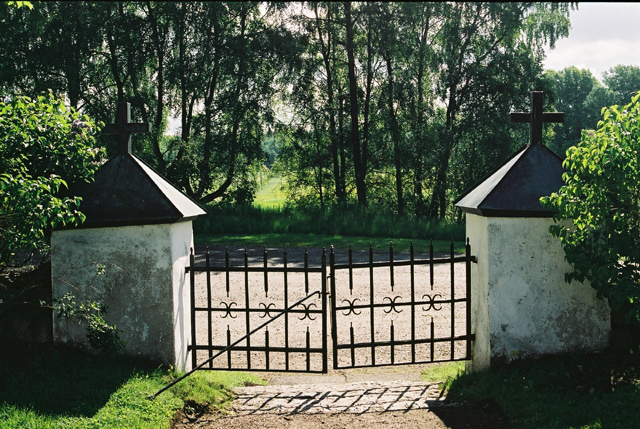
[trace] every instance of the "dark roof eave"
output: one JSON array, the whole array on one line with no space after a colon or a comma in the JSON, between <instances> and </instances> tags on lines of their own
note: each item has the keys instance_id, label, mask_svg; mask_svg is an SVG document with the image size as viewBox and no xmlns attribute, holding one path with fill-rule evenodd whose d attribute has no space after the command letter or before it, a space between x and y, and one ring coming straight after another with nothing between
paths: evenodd
<instances>
[{"instance_id":1,"label":"dark roof eave","mask_svg":"<svg viewBox=\"0 0 640 429\"><path fill-rule=\"evenodd\" d=\"M507 210L483 208L466 207L458 206L463 212L477 215L485 217L498 217L521 218L551 218L558 212L546 210Z\"/></svg>"},{"instance_id":2,"label":"dark roof eave","mask_svg":"<svg viewBox=\"0 0 640 429\"><path fill-rule=\"evenodd\" d=\"M79 225L68 225L55 228L54 231L62 230L85 229L131 226L155 225L164 224L172 224L182 222L191 221L197 218L199 216L188 216L190 217L155 219L146 219L142 220L138 219L132 220L120 220L104 222L86 222Z\"/></svg>"}]
</instances>

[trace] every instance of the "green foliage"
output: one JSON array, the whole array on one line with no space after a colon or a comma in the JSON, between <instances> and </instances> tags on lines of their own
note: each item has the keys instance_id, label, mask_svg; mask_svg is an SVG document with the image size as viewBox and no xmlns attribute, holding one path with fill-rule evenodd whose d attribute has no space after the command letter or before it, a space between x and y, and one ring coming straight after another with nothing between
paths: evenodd
<instances>
[{"instance_id":1,"label":"green foliage","mask_svg":"<svg viewBox=\"0 0 640 429\"><path fill-rule=\"evenodd\" d=\"M555 217L557 223L550 228L551 233L560 239L567 259L574 271L566 275L567 282L589 280L600 296L608 299L614 312L620 314L625 319L640 323L640 216L640 95L635 95L630 104L603 109L603 120L599 122L597 130L584 133L579 145L568 150L564 165L567 170L563 177L566 184L556 193L541 200L545 206L558 211Z\"/></svg>"},{"instance_id":2,"label":"green foliage","mask_svg":"<svg viewBox=\"0 0 640 429\"><path fill-rule=\"evenodd\" d=\"M245 384L263 385L267 383L254 374L248 374L230 371L226 372L202 371L194 374L180 382L171 388L171 392L182 399L182 400L196 411L213 410L220 409L229 404L233 397L233 387Z\"/></svg>"},{"instance_id":3,"label":"green foliage","mask_svg":"<svg viewBox=\"0 0 640 429\"><path fill-rule=\"evenodd\" d=\"M563 156L568 148L575 145L580 141L582 130L594 128L597 122L587 115L586 109L588 109L587 100L595 88L601 86L589 70L569 67L559 72L551 70L545 71L545 77L548 81L554 99L556 111L565 112L564 123L553 125L555 133L552 141L549 145L558 155ZM603 106L598 107L598 112ZM593 122L588 122L590 118Z\"/></svg>"},{"instance_id":4,"label":"green foliage","mask_svg":"<svg viewBox=\"0 0 640 429\"><path fill-rule=\"evenodd\" d=\"M628 354L620 355L606 354L549 356L534 360L520 360L504 366L494 366L486 372L460 374L446 383L448 399L470 408L481 408L488 403L497 403L504 413L512 426L525 429L590 428L623 428L640 427L640 417L637 411L640 406L640 377L637 356Z\"/></svg>"},{"instance_id":5,"label":"green foliage","mask_svg":"<svg viewBox=\"0 0 640 429\"><path fill-rule=\"evenodd\" d=\"M631 65L616 65L616 66L603 73L603 80L608 89L614 93L616 98L615 102L610 104L624 104L634 95L640 90L640 67Z\"/></svg>"},{"instance_id":6,"label":"green foliage","mask_svg":"<svg viewBox=\"0 0 640 429\"><path fill-rule=\"evenodd\" d=\"M33 9L33 6L31 2L29 1L6 1L7 5L11 6L15 6L17 8L28 7L26 8Z\"/></svg>"},{"instance_id":7,"label":"green foliage","mask_svg":"<svg viewBox=\"0 0 640 429\"><path fill-rule=\"evenodd\" d=\"M565 116L564 123L549 125L552 141L549 146L560 156L564 158L568 148L576 145L580 142L583 130L595 129L601 117L601 112L604 107L618 104L622 105L627 103L633 93L640 91L640 67L618 65L603 73L603 84L598 82L589 70L569 67L560 71L546 70L543 82L547 89L548 102L555 106L555 110L564 112Z\"/></svg>"},{"instance_id":8,"label":"green foliage","mask_svg":"<svg viewBox=\"0 0 640 429\"><path fill-rule=\"evenodd\" d=\"M69 224L80 224L85 217L75 209L80 201L68 193L67 188L74 184L89 181L98 167L102 152L94 148L98 125L76 111L65 106L64 101L49 94L33 100L23 96L14 96L10 102L0 102L0 271L4 270L13 259L17 252L37 249L45 254L48 248L47 232L52 228Z\"/></svg>"},{"instance_id":9,"label":"green foliage","mask_svg":"<svg viewBox=\"0 0 640 429\"><path fill-rule=\"evenodd\" d=\"M114 353L121 352L124 348L125 344L119 337L119 332L116 325L111 325L106 321L105 316L107 309L106 305L97 301L77 302L75 296L70 293L66 293L60 299L54 300L52 306L58 317L68 319L77 319L86 324L87 338L89 345L94 348L109 353Z\"/></svg>"},{"instance_id":10,"label":"green foliage","mask_svg":"<svg viewBox=\"0 0 640 429\"><path fill-rule=\"evenodd\" d=\"M282 188L283 185L281 177L272 177L257 190L253 204L258 207L266 209L273 208L281 208L285 205L286 195Z\"/></svg>"},{"instance_id":11,"label":"green foliage","mask_svg":"<svg viewBox=\"0 0 640 429\"><path fill-rule=\"evenodd\" d=\"M422 371L422 379L428 382L437 382L440 387L448 390L455 379L463 375L465 370L465 362L452 362L450 363L431 365Z\"/></svg>"}]
</instances>

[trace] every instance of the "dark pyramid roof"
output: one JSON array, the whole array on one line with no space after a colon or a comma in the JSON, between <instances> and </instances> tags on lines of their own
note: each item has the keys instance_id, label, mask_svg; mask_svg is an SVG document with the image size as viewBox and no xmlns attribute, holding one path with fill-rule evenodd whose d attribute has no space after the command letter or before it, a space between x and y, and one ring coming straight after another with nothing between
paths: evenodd
<instances>
[{"instance_id":1,"label":"dark pyramid roof","mask_svg":"<svg viewBox=\"0 0 640 429\"><path fill-rule=\"evenodd\" d=\"M135 155L130 153L122 153L112 158L100 167L96 173L94 182L82 185L73 190L73 194L83 198L78 209L87 216L80 228L168 223L190 220L206 213L200 206L176 188Z\"/></svg>"},{"instance_id":2,"label":"dark pyramid roof","mask_svg":"<svg viewBox=\"0 0 640 429\"><path fill-rule=\"evenodd\" d=\"M564 184L562 177L564 170L562 166L562 159L544 145L534 144L525 147L516 153L513 157L482 181L459 197L454 203L465 212L490 217L551 217L554 213L541 206L539 199L559 190Z\"/></svg>"}]
</instances>

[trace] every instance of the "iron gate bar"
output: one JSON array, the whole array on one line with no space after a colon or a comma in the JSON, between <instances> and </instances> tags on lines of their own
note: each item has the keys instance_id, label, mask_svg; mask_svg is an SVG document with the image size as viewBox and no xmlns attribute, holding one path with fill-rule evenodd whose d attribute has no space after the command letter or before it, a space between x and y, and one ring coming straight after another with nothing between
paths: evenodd
<instances>
[{"instance_id":1,"label":"iron gate bar","mask_svg":"<svg viewBox=\"0 0 640 429\"><path fill-rule=\"evenodd\" d=\"M263 253L264 274L264 283L265 297L269 296L268 295L268 281L267 260L267 250L265 245Z\"/></svg>"},{"instance_id":2,"label":"iron gate bar","mask_svg":"<svg viewBox=\"0 0 640 429\"><path fill-rule=\"evenodd\" d=\"M454 245L453 240L450 245L450 254L451 258L450 271L451 297L451 304L450 308L451 312L451 358L455 360L455 342L453 339L455 336L455 289L454 285L455 279L455 265L453 261L454 257Z\"/></svg>"},{"instance_id":3,"label":"iron gate bar","mask_svg":"<svg viewBox=\"0 0 640 429\"><path fill-rule=\"evenodd\" d=\"M279 352L284 353L288 352L293 353L307 353L308 350L311 353L322 353L323 349L322 347L309 347L311 348L303 347L274 347L265 345L263 346L253 346L249 347L245 346L235 346L229 351L238 352L250 351L253 352ZM206 345L197 345L193 346L189 346L189 350L198 350L203 351L214 350L212 351L221 350L227 350L228 346L221 346L223 345L215 346L215 345L210 348ZM238 368L229 368L232 370L246 371L246 369ZM263 371L265 370L253 368L251 371ZM305 371L301 370L297 372L307 372Z\"/></svg>"},{"instance_id":4,"label":"iron gate bar","mask_svg":"<svg viewBox=\"0 0 640 429\"><path fill-rule=\"evenodd\" d=\"M393 292L394 288L394 268L393 247L393 242L390 242L389 253L390 280L391 291Z\"/></svg>"},{"instance_id":5,"label":"iron gate bar","mask_svg":"<svg viewBox=\"0 0 640 429\"><path fill-rule=\"evenodd\" d=\"M308 267L308 251L306 247L305 246L304 260L304 264L305 274L304 272L305 280L305 293L308 294L309 285L309 281L308 272L309 274Z\"/></svg>"},{"instance_id":6,"label":"iron gate bar","mask_svg":"<svg viewBox=\"0 0 640 429\"><path fill-rule=\"evenodd\" d=\"M465 298L458 298L454 300L448 299L437 300L419 301L411 302L407 301L403 302L394 302L392 299L391 302L382 303L366 304L358 304L342 306L337 306L335 311L344 310L356 310L372 308L399 307L417 305L444 304L446 304L454 302L459 303L465 302L468 300ZM356 300L360 300L357 297ZM224 311L219 309L218 311Z\"/></svg>"},{"instance_id":7,"label":"iron gate bar","mask_svg":"<svg viewBox=\"0 0 640 429\"><path fill-rule=\"evenodd\" d=\"M377 341L375 342L364 342L349 344L341 344L335 345L336 350L337 349L366 348L367 347L386 347L391 345L392 341ZM415 340L415 344L421 344L438 343L442 342L447 343L452 340L448 337L446 338L427 338ZM469 339L473 340L476 336L472 334L470 335L464 335L453 337L454 341L465 341ZM397 340L392 343L399 346L402 345L410 345L412 341L410 340ZM455 360L467 360L465 358ZM412 362L406 362L406 364L412 364ZM448 361L452 359L444 359ZM369 364L364 366L370 366Z\"/></svg>"},{"instance_id":8,"label":"iron gate bar","mask_svg":"<svg viewBox=\"0 0 640 429\"><path fill-rule=\"evenodd\" d=\"M289 371L289 317L288 319L289 314L288 311L285 315L285 321L284 325L285 335L285 369ZM284 269L284 305L286 309L288 306L288 287L287 264L287 251L285 246L283 255Z\"/></svg>"},{"instance_id":9,"label":"iron gate bar","mask_svg":"<svg viewBox=\"0 0 640 429\"><path fill-rule=\"evenodd\" d=\"M411 240L410 245L410 263L411 261L410 270L410 278L411 300L412 305L411 308L411 336L412 342L411 349L412 363L415 363L415 290L414 267L415 269L414 260L414 250L413 243Z\"/></svg>"},{"instance_id":10,"label":"iron gate bar","mask_svg":"<svg viewBox=\"0 0 640 429\"><path fill-rule=\"evenodd\" d=\"M207 271L206 275L207 279L207 309L211 310L211 278L210 271ZM210 254L209 249L207 246L206 255L206 267L209 268L210 264ZM213 346L213 340L212 331L213 330L209 329L208 336L208 340L209 346ZM211 326L212 322L212 313L209 311L207 315L208 317L208 326ZM211 349L209 352L209 359L212 355ZM211 360L210 362L210 368L214 367L213 366Z\"/></svg>"},{"instance_id":11,"label":"iron gate bar","mask_svg":"<svg viewBox=\"0 0 640 429\"><path fill-rule=\"evenodd\" d=\"M252 273L261 273L265 271L264 267L257 267L253 266L247 267L225 267L213 266L208 269L215 272L239 272L243 273L247 272ZM303 273L306 271L310 273L320 273L322 268L316 267L310 267L307 269L299 267L288 267L286 271L289 273ZM185 272L195 271L196 272L206 272L208 268L200 266L194 267L186 267ZM267 267L266 271L270 273L284 273L285 271L284 267ZM342 268L346 268L346 266L342 266Z\"/></svg>"},{"instance_id":12,"label":"iron gate bar","mask_svg":"<svg viewBox=\"0 0 640 429\"><path fill-rule=\"evenodd\" d=\"M227 297L229 297L230 289L230 283L229 264L230 266L229 260L229 256L228 245L225 249L225 257L226 277L226 289Z\"/></svg>"},{"instance_id":13,"label":"iron gate bar","mask_svg":"<svg viewBox=\"0 0 640 429\"><path fill-rule=\"evenodd\" d=\"M374 290L373 251L372 245L370 242L369 253L369 262L370 284L370 319L371 341L375 343L374 308ZM375 365L375 347L371 347L371 353L372 365ZM334 348L336 348L337 338L334 344Z\"/></svg>"},{"instance_id":14,"label":"iron gate bar","mask_svg":"<svg viewBox=\"0 0 640 429\"><path fill-rule=\"evenodd\" d=\"M468 237L465 248L466 263L465 261L466 273L466 297L469 298L471 297L471 264L472 260L470 242ZM472 358L472 350L473 352L471 341L472 341L471 336L472 329L471 324L471 308L470 301L468 301L466 307L466 331L468 335L467 342L467 358L470 359Z\"/></svg>"},{"instance_id":15,"label":"iron gate bar","mask_svg":"<svg viewBox=\"0 0 640 429\"><path fill-rule=\"evenodd\" d=\"M431 290L433 290L434 284L434 249L432 239L430 242L429 254L430 274L430 282Z\"/></svg>"},{"instance_id":16,"label":"iron gate bar","mask_svg":"<svg viewBox=\"0 0 640 429\"><path fill-rule=\"evenodd\" d=\"M353 254L352 247L353 246L349 245L348 259L349 277L349 285L350 295L354 294L353 293Z\"/></svg>"},{"instance_id":17,"label":"iron gate bar","mask_svg":"<svg viewBox=\"0 0 640 429\"><path fill-rule=\"evenodd\" d=\"M389 261L383 261L381 262L369 262L353 263L351 267L354 269L374 267L373 268L389 267ZM432 261L428 259L425 260L419 259L414 260L414 265L426 265L448 264L452 261L450 257L443 258L436 258ZM409 261L396 261L393 263L394 267L405 266L412 266L410 259ZM466 262L466 256L456 256L452 259L454 263L462 262ZM335 264L335 269L349 269L349 264ZM472 255L471 262L476 262L476 257Z\"/></svg>"},{"instance_id":18,"label":"iron gate bar","mask_svg":"<svg viewBox=\"0 0 640 429\"><path fill-rule=\"evenodd\" d=\"M196 335L196 326L195 322L196 318L195 301L195 272L191 270L190 275L190 288L191 294L190 298L191 310L191 334L193 341L195 341ZM195 264L195 258L193 246L190 250L190 265L192 268ZM192 367L195 367L197 364L197 359L194 352L192 358Z\"/></svg>"},{"instance_id":19,"label":"iron gate bar","mask_svg":"<svg viewBox=\"0 0 640 429\"><path fill-rule=\"evenodd\" d=\"M321 277L322 297L322 346L323 365L322 372L327 374L328 370L328 357L327 320L328 322L327 313L327 290L326 261L326 257L325 248L323 248L321 259L322 275Z\"/></svg>"},{"instance_id":20,"label":"iron gate bar","mask_svg":"<svg viewBox=\"0 0 640 429\"><path fill-rule=\"evenodd\" d=\"M224 308L195 307L195 311L200 312L218 312L233 313L240 312L263 313L268 312L266 313L281 311L283 310L279 308L271 308L267 307L263 308L251 308L247 309L243 308L233 308L224 306ZM321 309L312 310L305 307L305 310L291 310L290 313L307 314L323 314ZM228 305L233 305L237 303L232 302ZM227 303L222 302L222 304L227 305ZM427 304L428 302L423 303Z\"/></svg>"},{"instance_id":21,"label":"iron gate bar","mask_svg":"<svg viewBox=\"0 0 640 429\"><path fill-rule=\"evenodd\" d=\"M248 256L247 249L245 246L244 255L244 262L245 292L245 307L249 308L249 291L248 270L247 272L248 264ZM251 345L250 341L251 339L249 334L250 330L250 314L248 311L245 316L246 323L247 339L247 365L248 369L251 369L251 352L250 354Z\"/></svg>"},{"instance_id":22,"label":"iron gate bar","mask_svg":"<svg viewBox=\"0 0 640 429\"><path fill-rule=\"evenodd\" d=\"M337 362L338 355L337 350L335 346L337 337L337 330L336 311L333 309L336 309L336 299L335 276L335 257L333 244L330 249L330 275L331 281L330 285L331 289L330 295L331 299L331 306L332 310L331 314L332 338L332 342L334 345L333 350L333 362ZM323 324L326 324L326 321L323 321Z\"/></svg>"},{"instance_id":23,"label":"iron gate bar","mask_svg":"<svg viewBox=\"0 0 640 429\"><path fill-rule=\"evenodd\" d=\"M269 359L269 350L270 352L269 345L269 333L268 328L265 328L265 366L267 371L269 371L270 366Z\"/></svg>"}]
</instances>

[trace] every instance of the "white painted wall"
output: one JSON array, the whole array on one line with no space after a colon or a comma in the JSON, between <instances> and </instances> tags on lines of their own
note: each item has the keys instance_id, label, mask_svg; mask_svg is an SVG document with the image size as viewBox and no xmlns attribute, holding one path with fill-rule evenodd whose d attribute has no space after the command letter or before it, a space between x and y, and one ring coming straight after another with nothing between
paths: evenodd
<instances>
[{"instance_id":1,"label":"white painted wall","mask_svg":"<svg viewBox=\"0 0 640 429\"><path fill-rule=\"evenodd\" d=\"M117 325L122 339L126 341L126 353L172 364L181 371L187 369L186 349L190 338L189 283L185 275L185 267L188 263L189 250L193 245L191 221L168 224L64 230L53 232L51 257L52 267L53 299L59 298L69 291L80 300L99 300L108 306L106 317L108 322ZM58 343L86 344L85 328L77 321L60 319L54 314L53 329L54 341ZM105 275L96 275L97 264L105 265Z\"/></svg>"},{"instance_id":2,"label":"white painted wall","mask_svg":"<svg viewBox=\"0 0 640 429\"><path fill-rule=\"evenodd\" d=\"M574 282L567 284L564 280L565 273L570 272L571 268L564 259L564 252L558 239L550 235L549 227L553 222L553 218L515 218L483 217L467 213L467 234L470 238L473 254L477 256L478 262L472 269L472 322L476 337L472 369L487 368L490 357L503 357L510 359L527 356L582 350L598 350L607 346L610 332L610 314L608 304L604 301L596 298L596 292L590 285Z\"/></svg>"}]
</instances>

